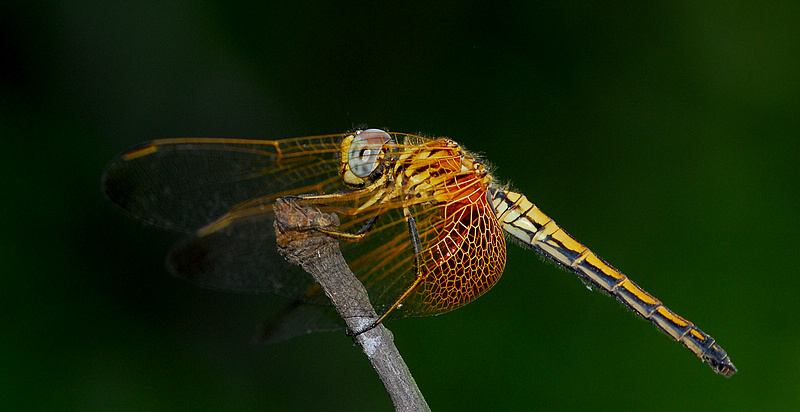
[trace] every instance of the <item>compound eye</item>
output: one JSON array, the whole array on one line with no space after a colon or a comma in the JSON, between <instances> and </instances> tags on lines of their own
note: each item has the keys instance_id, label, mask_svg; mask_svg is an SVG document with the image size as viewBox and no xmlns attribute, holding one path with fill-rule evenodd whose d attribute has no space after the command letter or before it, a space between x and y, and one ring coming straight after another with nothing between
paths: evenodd
<instances>
[{"instance_id":1,"label":"compound eye","mask_svg":"<svg viewBox=\"0 0 800 412\"><path fill-rule=\"evenodd\" d=\"M391 140L390 135L385 131L378 129L368 129L359 132L354 138L350 146L348 153L348 164L352 173L358 177L364 178L368 177L378 166L378 159L384 144Z\"/></svg>"}]
</instances>

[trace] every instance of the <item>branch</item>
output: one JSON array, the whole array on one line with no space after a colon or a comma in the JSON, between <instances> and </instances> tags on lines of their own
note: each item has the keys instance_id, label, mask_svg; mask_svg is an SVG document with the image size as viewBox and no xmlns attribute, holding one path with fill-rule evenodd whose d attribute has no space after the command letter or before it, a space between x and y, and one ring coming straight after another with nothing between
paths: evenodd
<instances>
[{"instance_id":1,"label":"branch","mask_svg":"<svg viewBox=\"0 0 800 412\"><path fill-rule=\"evenodd\" d=\"M339 225L338 217L334 214L324 214L309 206L302 207L287 199L278 199L274 206L277 241L280 253L292 263L300 266L320 284L336 309L345 321L349 330L356 331L362 330L378 317L371 305L366 291L361 283L350 270L339 249L337 240L320 232L308 228L325 228L334 229ZM394 343L392 333L381 324L376 327L355 336L354 340L361 346L383 383L397 411L426 411L430 410Z\"/></svg>"}]
</instances>

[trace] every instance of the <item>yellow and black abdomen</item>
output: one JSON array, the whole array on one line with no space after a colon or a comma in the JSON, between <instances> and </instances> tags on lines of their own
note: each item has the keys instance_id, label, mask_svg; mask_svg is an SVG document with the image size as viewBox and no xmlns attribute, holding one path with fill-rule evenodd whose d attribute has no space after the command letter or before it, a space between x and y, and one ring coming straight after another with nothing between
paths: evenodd
<instances>
[{"instance_id":1,"label":"yellow and black abdomen","mask_svg":"<svg viewBox=\"0 0 800 412\"><path fill-rule=\"evenodd\" d=\"M613 296L640 316L648 320L674 339L680 342L709 364L715 372L728 376L736 372L736 368L731 362L726 352L716 344L714 339L685 319L672 312L657 299L638 286L625 275L605 262L594 253L571 236L521 194L490 187L489 193L498 221L505 232L523 244L578 275L584 282Z\"/></svg>"}]
</instances>

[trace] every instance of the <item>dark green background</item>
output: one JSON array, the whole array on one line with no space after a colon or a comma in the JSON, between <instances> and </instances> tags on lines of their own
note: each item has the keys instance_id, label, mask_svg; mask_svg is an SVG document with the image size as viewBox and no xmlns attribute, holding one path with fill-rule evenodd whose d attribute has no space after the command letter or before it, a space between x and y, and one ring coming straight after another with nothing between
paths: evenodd
<instances>
[{"instance_id":1,"label":"dark green background","mask_svg":"<svg viewBox=\"0 0 800 412\"><path fill-rule=\"evenodd\" d=\"M628 2L477 2L400 5L395 2L310 2L264 6L275 2L0 2L0 122L3 184L0 304L0 402L17 410L389 410L392 405L362 352L341 334L316 334L274 346L254 346L248 342L256 326L284 303L272 298L205 291L169 276L162 259L177 237L130 220L103 198L98 184L105 164L122 150L147 139L186 136L240 137L269 139L342 132L357 124L452 138L495 163L498 178L511 182L577 238L720 342L741 371L729 380L715 374L688 351L598 292L588 292L574 276L543 262L533 253L511 245L504 277L490 293L463 309L440 317L390 322L398 346L433 410L797 410L800 406L800 277L797 272L800 82L800 8L799 2L673 2L645 5Z\"/></svg>"}]
</instances>

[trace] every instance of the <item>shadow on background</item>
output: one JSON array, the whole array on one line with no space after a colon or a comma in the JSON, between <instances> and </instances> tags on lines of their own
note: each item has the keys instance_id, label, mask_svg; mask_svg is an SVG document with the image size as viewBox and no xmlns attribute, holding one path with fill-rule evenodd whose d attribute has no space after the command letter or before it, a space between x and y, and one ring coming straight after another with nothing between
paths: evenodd
<instances>
[{"instance_id":1,"label":"shadow on background","mask_svg":"<svg viewBox=\"0 0 800 412\"><path fill-rule=\"evenodd\" d=\"M255 327L283 304L279 299L204 291L167 275L162 258L177 237L130 220L101 196L100 174L111 157L142 140L185 136L276 138L341 132L359 124L453 138L495 164L498 177L513 184L585 244L720 342L741 372L728 380L714 374L684 349L600 294L587 292L576 278L511 245L504 279L485 297L449 315L389 323L404 356L433 410L796 410L800 404L800 304L794 260L798 197L799 5L795 2L718 5L711 1L632 6L626 2L536 4L473 2L419 6L307 2L300 5L214 2L7 2L0 4L0 113L4 182L0 301L5 320L0 343L0 402L17 410L387 410L392 405L364 356L342 334L317 334L266 348L248 344Z\"/></svg>"}]
</instances>

